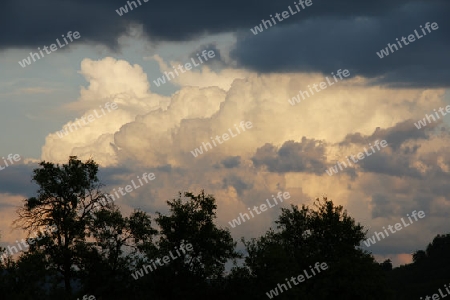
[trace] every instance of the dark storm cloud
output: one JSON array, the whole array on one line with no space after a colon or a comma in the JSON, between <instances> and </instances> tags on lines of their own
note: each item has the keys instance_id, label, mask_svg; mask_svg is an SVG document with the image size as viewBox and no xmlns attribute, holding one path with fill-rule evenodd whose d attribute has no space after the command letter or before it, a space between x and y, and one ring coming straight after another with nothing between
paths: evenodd
<instances>
[{"instance_id":1,"label":"dark storm cloud","mask_svg":"<svg viewBox=\"0 0 450 300\"><path fill-rule=\"evenodd\" d=\"M15 47L33 50L44 45L49 45L69 31L80 31L81 37L76 43L103 44L118 51L117 37L128 32L129 24L142 24L146 36L153 41L179 41L192 40L208 34L231 32L238 32L238 42L232 55L240 65L261 72L280 72L313 71L328 74L341 68L348 69L352 75L360 75L374 79L373 83L400 86L448 86L450 81L450 62L447 58L450 48L448 37L450 33L450 2L445 0L423 1L419 0L373 1L346 0L337 2L333 0L313 0L313 5L255 36L249 31L263 19L268 20L270 14L280 13L295 5L291 0L275 1L267 0L242 2L234 0L214 2L177 0L171 1L146 2L140 0L141 5L120 16L115 11L128 3L123 0L102 0L92 1L82 0L56 1L6 0L2 7L3 16L0 20L0 50ZM427 22L438 22L439 29L381 59L375 53L402 36L407 36Z\"/></svg>"},{"instance_id":2,"label":"dark storm cloud","mask_svg":"<svg viewBox=\"0 0 450 300\"><path fill-rule=\"evenodd\" d=\"M352 76L359 75L372 79L372 84L382 84L395 87L446 87L450 85L450 61L448 57L450 46L448 39L450 32L450 2L432 1L427 3L414 2L388 10L379 15L349 13L344 16L323 15L313 19L308 19L309 11L301 16L291 16L299 20L286 27L277 25L262 32L255 36L249 32L240 38L232 55L240 64L260 72L320 72L327 76L339 69L348 69ZM375 53L387 47L388 43L394 44L397 38L407 37L416 30L421 34L420 25L424 26L426 22L437 22L439 28L390 54L382 59ZM316 8L325 6L323 2L318 2Z\"/></svg>"},{"instance_id":3,"label":"dark storm cloud","mask_svg":"<svg viewBox=\"0 0 450 300\"><path fill-rule=\"evenodd\" d=\"M258 149L252 159L255 168L266 167L269 172L305 172L319 174L325 172L326 161L325 152L325 146L320 142L316 140L303 137L301 142L288 141L283 144L279 149L271 144L266 144Z\"/></svg>"},{"instance_id":4,"label":"dark storm cloud","mask_svg":"<svg viewBox=\"0 0 450 300\"><path fill-rule=\"evenodd\" d=\"M16 47L36 47L55 39L70 30L79 31L84 40L108 45L114 48L118 36L126 31L126 25L133 23L143 24L146 33L155 40L174 41L188 40L209 33L220 33L234 31L238 29L249 28L275 12L281 12L294 2L289 0L276 1L266 0L259 1L253 0L243 2L236 0L212 2L207 2L203 0L185 1L181 0L140 2L134 1L138 7L120 16L116 13L117 9L127 4L126 0L77 0L59 1L5 0L2 4L2 10L0 42L1 48ZM309 12L302 15L302 19L320 16L369 15L374 16L380 15L412 0L401 0L394 1L386 0L365 3L355 0L345 0L338 3L332 0L315 1L313 6L308 8Z\"/></svg>"},{"instance_id":5,"label":"dark storm cloud","mask_svg":"<svg viewBox=\"0 0 450 300\"><path fill-rule=\"evenodd\" d=\"M216 43L211 43L203 45L200 46L187 57L197 59L198 55L203 61L203 65L207 65L213 72L215 72L219 73L223 69L228 67L227 63L224 60L221 54L221 52L217 47ZM209 56L209 51L214 51L214 55L211 59ZM206 53L207 60L205 60L203 56L201 56L204 51L206 51L207 55Z\"/></svg>"}]
</instances>

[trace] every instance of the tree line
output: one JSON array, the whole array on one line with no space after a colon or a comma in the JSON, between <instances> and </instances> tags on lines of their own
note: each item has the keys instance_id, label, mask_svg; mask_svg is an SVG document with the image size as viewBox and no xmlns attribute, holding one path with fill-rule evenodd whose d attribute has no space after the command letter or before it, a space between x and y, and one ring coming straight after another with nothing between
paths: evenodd
<instances>
[{"instance_id":1,"label":"tree line","mask_svg":"<svg viewBox=\"0 0 450 300\"><path fill-rule=\"evenodd\" d=\"M128 216L124 216L115 203L102 201L108 195L102 192L103 185L98 178L99 165L92 160L82 161L71 155L67 164L61 165L43 161L33 172L32 180L39 186L36 196L26 199L17 212L18 216L13 225L26 231L29 237L21 243L27 248L14 258L10 256L0 261L0 293L4 299L14 300L31 299L77 299L90 294L99 299L206 299L240 299L253 300L273 298L285 299L410 299L435 293L438 288L449 282L450 235L438 235L427 248L413 253L413 263L393 269L390 259L378 264L372 254L359 246L368 232L341 207L326 198L318 199L310 206L283 208L273 227L260 237L248 239L241 238L245 251L239 252L228 228L219 228L215 223L217 206L214 196L204 193L179 192L178 198L166 201L169 211L165 214L159 213L153 218L145 211L135 210ZM315 276L298 283L294 278L305 272ZM277 295L268 292L289 283L290 289L278 291ZM321 263L328 267L317 273L313 270ZM42 228L54 228L44 232Z\"/></svg>"}]
</instances>

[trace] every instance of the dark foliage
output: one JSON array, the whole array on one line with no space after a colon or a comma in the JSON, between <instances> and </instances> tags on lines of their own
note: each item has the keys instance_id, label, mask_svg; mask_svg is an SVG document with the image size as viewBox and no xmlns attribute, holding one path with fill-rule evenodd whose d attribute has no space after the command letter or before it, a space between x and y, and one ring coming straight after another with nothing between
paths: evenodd
<instances>
[{"instance_id":1,"label":"dark foliage","mask_svg":"<svg viewBox=\"0 0 450 300\"><path fill-rule=\"evenodd\" d=\"M445 284L450 282L450 235L437 235L425 250L419 250L412 254L413 263L393 269L390 259L378 264L371 254L361 249L360 245L366 235L364 228L348 215L342 206L336 206L328 198L318 199L312 208L307 206L282 208L274 229L270 228L263 236L248 240L242 239L246 249L245 255L236 251L236 244L228 228L219 228L215 223L217 206L214 196L205 194L179 193L179 198L167 201L170 211L166 214L158 213L153 221L147 212L137 210L127 217L113 204L100 201L107 195L101 192L102 185L97 178L98 166L92 159L83 163L75 157L70 157L68 164L57 165L43 161L34 172L33 180L40 186L36 196L25 200L15 225L28 231L29 236L47 226L57 229L39 235L33 244L15 260L8 258L0 263L0 294L3 299L18 300L39 299L82 299L83 295L95 295L96 299L153 299L168 300L189 299L202 300L243 299L248 300L267 299L267 292L318 263L327 263L326 270L278 295L276 299L414 299L434 293ZM151 271L147 268L157 259L175 253L175 249L179 250L169 261ZM189 252L179 249L182 244L190 244L192 248ZM233 264L231 271L226 271L226 263Z\"/></svg>"}]
</instances>

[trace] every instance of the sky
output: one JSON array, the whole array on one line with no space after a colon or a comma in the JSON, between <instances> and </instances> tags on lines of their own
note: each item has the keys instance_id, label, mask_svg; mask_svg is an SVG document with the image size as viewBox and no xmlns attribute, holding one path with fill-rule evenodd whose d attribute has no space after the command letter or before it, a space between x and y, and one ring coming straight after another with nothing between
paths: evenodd
<instances>
[{"instance_id":1,"label":"sky","mask_svg":"<svg viewBox=\"0 0 450 300\"><path fill-rule=\"evenodd\" d=\"M449 224L450 118L445 116L450 100L450 18L449 0L344 1L316 0L297 2L287 0L271 1L164 1L80 0L56 1L4 0L0 30L0 217L1 246L5 246L27 236L12 226L17 210L26 198L36 195L37 187L31 180L33 171L42 160L63 164L73 155L84 161L92 157L100 166L99 175L106 193L124 186L145 173L155 173L155 179L128 193L116 202L126 214L139 207L154 216L156 212L167 212L166 200L176 198L179 191L206 192L217 199L217 225L229 228L234 239L257 237L273 227L282 207L311 205L317 197L325 196L344 208L368 230L368 237L407 218L414 211L423 211L426 216L370 246L361 245L381 261L390 258L395 266L411 262L411 252L425 248L436 235L450 232ZM258 206L280 192L289 192L290 198L234 228L228 223L252 207ZM7 159L18 153L20 160Z\"/></svg>"}]
</instances>

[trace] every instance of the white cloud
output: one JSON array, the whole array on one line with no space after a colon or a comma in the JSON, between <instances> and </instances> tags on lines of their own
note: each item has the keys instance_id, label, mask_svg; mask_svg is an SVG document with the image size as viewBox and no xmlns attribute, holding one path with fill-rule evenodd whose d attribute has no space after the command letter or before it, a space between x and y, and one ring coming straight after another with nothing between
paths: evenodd
<instances>
[{"instance_id":1,"label":"white cloud","mask_svg":"<svg viewBox=\"0 0 450 300\"><path fill-rule=\"evenodd\" d=\"M278 147L288 140L301 141L303 136L323 141L326 145L328 162L343 160L344 156L361 152L361 145L337 146L349 134L371 135L377 127L386 129L408 119L417 120L426 112L443 105L443 90L387 89L368 85L364 78L346 79L292 106L287 101L309 85L322 82L322 74L277 74L259 75L237 70L223 70L216 74L205 66L201 66L201 72L188 72L173 80L182 88L169 98L158 95L149 90L150 82L139 66L111 58L106 58L100 61L83 60L81 72L89 82L89 87L81 89L80 99L69 108L84 109L84 116L107 100L118 102L119 109L61 139L54 133L48 135L42 153L42 159L58 162L66 162L69 155L76 155L83 159L91 157L103 166L123 165L130 162L137 166L153 169L170 164L173 170L156 173L156 182L137 191L141 196L123 204L145 207L152 211L165 209L164 201L177 196L176 192L203 188L218 199L220 224L227 227L230 220L254 205L262 204L274 191L289 191L292 196L286 204L311 204L313 198L326 194L338 204L348 205L347 209L358 219L371 224L372 195L379 191L379 182L388 182L383 188L383 192L395 194L396 185L405 184L376 173L364 173L361 169L358 177L354 179L343 173L331 177L325 174L320 176L309 173L263 173L253 167L251 159L257 149L268 142ZM195 158L189 152L216 135L221 135L241 121L252 121L253 128ZM232 230L236 238L257 228L261 233L267 229L278 212L274 210ZM438 141L423 141L422 151L436 151L449 146L448 138ZM230 156L241 156L241 164L233 168L223 168L221 161ZM155 55L163 71L169 68ZM441 157L439 164L444 170L449 168ZM386 224L378 219L375 226ZM440 200L438 207L448 207Z\"/></svg>"}]
</instances>

